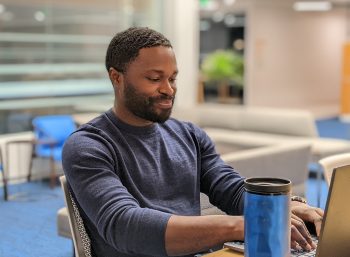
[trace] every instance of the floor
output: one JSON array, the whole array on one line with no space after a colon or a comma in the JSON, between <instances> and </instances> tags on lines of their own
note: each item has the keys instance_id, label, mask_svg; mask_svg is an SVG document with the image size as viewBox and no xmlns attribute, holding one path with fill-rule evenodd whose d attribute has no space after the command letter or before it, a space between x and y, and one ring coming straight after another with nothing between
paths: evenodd
<instances>
[{"instance_id":1,"label":"floor","mask_svg":"<svg viewBox=\"0 0 350 257\"><path fill-rule=\"evenodd\" d=\"M37 257L41 256L58 257L72 257L73 255L71 240L58 236L56 226L56 214L58 209L65 205L62 192L59 186L52 190L47 182L32 182L30 183L24 183L10 186L9 191L10 200L6 202L3 201L2 189L0 195L0 257Z\"/></svg>"}]
</instances>

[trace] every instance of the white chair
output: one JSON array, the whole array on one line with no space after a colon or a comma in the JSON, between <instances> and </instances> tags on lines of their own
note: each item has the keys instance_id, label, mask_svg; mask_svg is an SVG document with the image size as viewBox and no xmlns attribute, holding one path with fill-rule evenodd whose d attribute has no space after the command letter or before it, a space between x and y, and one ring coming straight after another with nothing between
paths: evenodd
<instances>
[{"instance_id":1,"label":"white chair","mask_svg":"<svg viewBox=\"0 0 350 257\"><path fill-rule=\"evenodd\" d=\"M0 149L0 172L2 175L2 180L4 195L4 200L7 201L8 199L8 198L7 181L5 175L3 159L1 150L1 146Z\"/></svg>"},{"instance_id":2,"label":"white chair","mask_svg":"<svg viewBox=\"0 0 350 257\"><path fill-rule=\"evenodd\" d=\"M68 211L68 218L74 245L75 257L91 257L91 241L85 229L83 221L80 215L79 210L67 186L67 182L65 176L61 176L60 179L62 188L64 193L66 206Z\"/></svg>"},{"instance_id":3,"label":"white chair","mask_svg":"<svg viewBox=\"0 0 350 257\"><path fill-rule=\"evenodd\" d=\"M344 154L339 154L326 157L320 160L319 159L319 163L323 169L325 179L329 187L331 180L332 175L334 168L335 168L347 165L350 165L350 153L342 153Z\"/></svg>"}]
</instances>

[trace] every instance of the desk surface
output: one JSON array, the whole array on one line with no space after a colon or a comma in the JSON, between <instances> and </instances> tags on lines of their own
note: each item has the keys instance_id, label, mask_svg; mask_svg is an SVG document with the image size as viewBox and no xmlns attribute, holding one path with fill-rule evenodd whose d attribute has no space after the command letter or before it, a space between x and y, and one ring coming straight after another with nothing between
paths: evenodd
<instances>
[{"instance_id":1,"label":"desk surface","mask_svg":"<svg viewBox=\"0 0 350 257\"><path fill-rule=\"evenodd\" d=\"M228 249L224 249L217 251L213 253L206 255L204 256L213 257L241 257L245 256L241 253L239 253L235 251Z\"/></svg>"}]
</instances>

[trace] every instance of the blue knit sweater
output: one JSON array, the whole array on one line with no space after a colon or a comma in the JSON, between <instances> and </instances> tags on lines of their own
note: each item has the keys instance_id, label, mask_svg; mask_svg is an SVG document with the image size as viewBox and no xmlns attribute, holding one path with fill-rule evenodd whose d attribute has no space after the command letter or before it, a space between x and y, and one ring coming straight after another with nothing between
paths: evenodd
<instances>
[{"instance_id":1,"label":"blue knit sweater","mask_svg":"<svg viewBox=\"0 0 350 257\"><path fill-rule=\"evenodd\" d=\"M239 174L231 167L225 164L215 150L214 145L204 131L192 124L170 119L162 124L156 123L146 127L135 127L124 123L110 110L79 128L66 142L63 152L63 167L73 195L76 200L89 235L92 241L92 249L94 256L102 257L133 256L166 256L165 243L165 232L168 220L172 214L183 215L200 215L200 192L208 194L210 202L229 214L241 216L243 209L243 181Z\"/></svg>"}]
</instances>

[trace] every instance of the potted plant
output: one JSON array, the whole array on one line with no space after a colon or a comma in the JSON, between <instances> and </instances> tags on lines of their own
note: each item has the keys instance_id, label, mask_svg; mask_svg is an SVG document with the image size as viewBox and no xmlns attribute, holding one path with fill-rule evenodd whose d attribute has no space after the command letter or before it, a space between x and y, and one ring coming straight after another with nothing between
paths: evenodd
<instances>
[{"instance_id":1,"label":"potted plant","mask_svg":"<svg viewBox=\"0 0 350 257\"><path fill-rule=\"evenodd\" d=\"M242 90L243 86L243 80L244 66L243 57L239 54L231 50L216 50L206 56L203 60L201 67L201 73L205 82L208 82L218 87L218 91L219 101L224 102L229 95L229 86L232 85Z\"/></svg>"}]
</instances>

